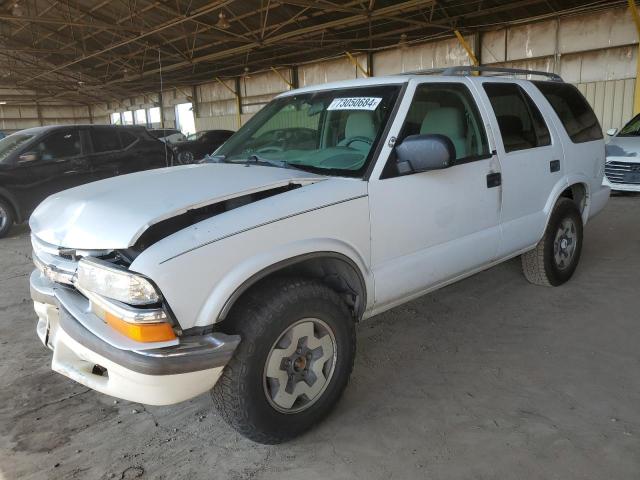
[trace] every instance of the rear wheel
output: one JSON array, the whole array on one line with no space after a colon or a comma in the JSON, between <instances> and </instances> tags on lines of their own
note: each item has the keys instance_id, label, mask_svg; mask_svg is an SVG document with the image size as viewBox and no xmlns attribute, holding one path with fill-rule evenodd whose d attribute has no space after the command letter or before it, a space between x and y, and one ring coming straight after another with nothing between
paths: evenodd
<instances>
[{"instance_id":1,"label":"rear wheel","mask_svg":"<svg viewBox=\"0 0 640 480\"><path fill-rule=\"evenodd\" d=\"M12 207L4 200L0 198L0 238L6 236L11 228L14 222L14 216Z\"/></svg>"},{"instance_id":2,"label":"rear wheel","mask_svg":"<svg viewBox=\"0 0 640 480\"><path fill-rule=\"evenodd\" d=\"M572 200L567 198L561 198L557 203L552 214L543 238L534 249L521 256L523 272L528 281L534 284L548 286L557 286L563 284L571 278L578 264L581 253L583 237L583 226L580 211Z\"/></svg>"},{"instance_id":3,"label":"rear wheel","mask_svg":"<svg viewBox=\"0 0 640 480\"><path fill-rule=\"evenodd\" d=\"M214 402L222 417L241 434L257 442L271 444L283 442L304 432L327 415L342 394L352 370L355 353L355 333L354 322L344 301L332 290L316 280L282 278L260 286L247 293L227 321L226 332L240 335L242 340L233 358L227 366L212 392Z\"/></svg>"}]
</instances>

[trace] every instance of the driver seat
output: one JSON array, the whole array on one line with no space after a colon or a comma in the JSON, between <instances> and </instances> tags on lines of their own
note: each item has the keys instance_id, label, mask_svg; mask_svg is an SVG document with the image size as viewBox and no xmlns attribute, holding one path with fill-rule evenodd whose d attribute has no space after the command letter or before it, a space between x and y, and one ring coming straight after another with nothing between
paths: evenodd
<instances>
[{"instance_id":1,"label":"driver seat","mask_svg":"<svg viewBox=\"0 0 640 480\"><path fill-rule=\"evenodd\" d=\"M337 146L347 146L351 148L363 151L369 151L376 135L376 130L373 119L373 113L369 111L354 111L348 115L345 127L345 138L339 142ZM353 138L362 137L369 139L370 143Z\"/></svg>"}]
</instances>

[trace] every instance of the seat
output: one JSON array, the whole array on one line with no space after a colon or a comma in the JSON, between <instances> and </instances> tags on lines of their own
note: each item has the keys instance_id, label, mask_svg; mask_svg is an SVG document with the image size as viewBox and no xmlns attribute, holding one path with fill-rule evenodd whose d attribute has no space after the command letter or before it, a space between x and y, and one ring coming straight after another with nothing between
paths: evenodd
<instances>
[{"instance_id":1,"label":"seat","mask_svg":"<svg viewBox=\"0 0 640 480\"><path fill-rule=\"evenodd\" d=\"M533 142L525 137L525 134L522 121L517 115L498 115L497 119L504 146L507 151L512 151L532 148L535 142Z\"/></svg>"},{"instance_id":2,"label":"seat","mask_svg":"<svg viewBox=\"0 0 640 480\"><path fill-rule=\"evenodd\" d=\"M421 124L420 134L438 134L446 136L452 141L455 147L457 159L468 156L467 140L465 134L465 126L464 115L459 109L452 107L440 107L428 110Z\"/></svg>"},{"instance_id":3,"label":"seat","mask_svg":"<svg viewBox=\"0 0 640 480\"><path fill-rule=\"evenodd\" d=\"M364 151L368 151L370 148L376 135L376 129L374 124L372 111L354 111L349 114L345 126L345 138L337 144L342 146ZM368 139L368 142L360 139Z\"/></svg>"}]
</instances>

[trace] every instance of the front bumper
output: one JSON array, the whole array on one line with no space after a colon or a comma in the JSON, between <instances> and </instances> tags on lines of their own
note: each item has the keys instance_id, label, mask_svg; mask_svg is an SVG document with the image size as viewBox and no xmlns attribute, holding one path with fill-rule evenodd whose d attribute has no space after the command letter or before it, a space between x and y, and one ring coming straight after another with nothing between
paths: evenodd
<instances>
[{"instance_id":1,"label":"front bumper","mask_svg":"<svg viewBox=\"0 0 640 480\"><path fill-rule=\"evenodd\" d=\"M611 190L615 191L636 192L640 192L640 184L632 184L618 183L610 182L608 178L604 175L603 181L603 185L609 187Z\"/></svg>"},{"instance_id":2,"label":"front bumper","mask_svg":"<svg viewBox=\"0 0 640 480\"><path fill-rule=\"evenodd\" d=\"M32 273L30 281L31 295L38 318L37 333L44 345L53 350L52 369L90 388L115 397L150 405L168 405L189 399L213 388L240 341L239 337L216 333L180 337L178 345L150 348L150 344L139 344L140 349L136 349L138 343L126 338L115 338L118 332L108 331L109 337L101 337L97 317L90 312L88 300L74 290L51 281L37 270Z\"/></svg>"}]
</instances>

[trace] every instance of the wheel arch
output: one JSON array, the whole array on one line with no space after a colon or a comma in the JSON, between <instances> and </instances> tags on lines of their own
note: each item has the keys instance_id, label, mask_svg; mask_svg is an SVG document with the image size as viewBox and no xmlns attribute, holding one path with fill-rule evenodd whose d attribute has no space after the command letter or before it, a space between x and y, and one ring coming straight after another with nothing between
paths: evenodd
<instances>
[{"instance_id":1,"label":"wheel arch","mask_svg":"<svg viewBox=\"0 0 640 480\"><path fill-rule=\"evenodd\" d=\"M367 288L365 276L357 263L347 256L341 253L332 251L319 251L299 255L279 261L253 274L237 287L229 297L221 309L216 322L223 321L232 309L247 291L258 284L276 276L292 276L299 275L318 279L342 296L346 301L356 320L362 318L367 306Z\"/></svg>"},{"instance_id":2,"label":"wheel arch","mask_svg":"<svg viewBox=\"0 0 640 480\"><path fill-rule=\"evenodd\" d=\"M556 184L549 198L545 207L545 212L546 216L545 227L547 226L556 204L561 197L569 198L575 202L582 216L583 224L587 222L590 203L590 186L588 178L580 176L574 176L566 179Z\"/></svg>"}]
</instances>

